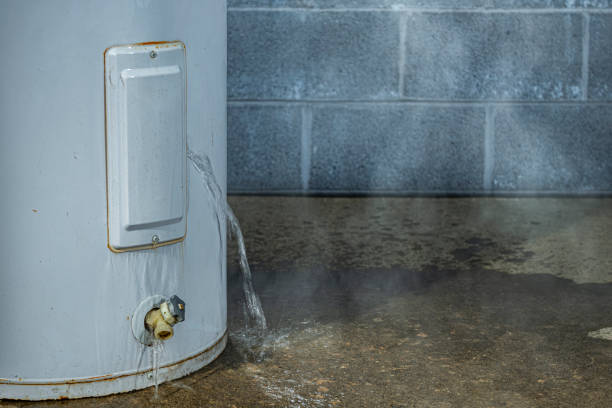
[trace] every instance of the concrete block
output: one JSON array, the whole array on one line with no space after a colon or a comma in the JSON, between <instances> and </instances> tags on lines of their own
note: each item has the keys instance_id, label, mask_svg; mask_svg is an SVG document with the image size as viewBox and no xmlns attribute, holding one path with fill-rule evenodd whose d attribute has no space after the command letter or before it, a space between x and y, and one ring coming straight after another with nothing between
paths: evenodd
<instances>
[{"instance_id":1,"label":"concrete block","mask_svg":"<svg viewBox=\"0 0 612 408\"><path fill-rule=\"evenodd\" d=\"M236 192L259 191L263 192L284 191L298 191L302 189L301 180L300 155L301 145L301 107L237 105L230 104L228 111L228 191Z\"/></svg>"},{"instance_id":2,"label":"concrete block","mask_svg":"<svg viewBox=\"0 0 612 408\"><path fill-rule=\"evenodd\" d=\"M568 193L584 193L599 191L612 191L612 105L524 105L497 108L494 127L495 131L493 178L493 188L498 191L542 191Z\"/></svg>"},{"instance_id":3,"label":"concrete block","mask_svg":"<svg viewBox=\"0 0 612 408\"><path fill-rule=\"evenodd\" d=\"M390 12L314 12L298 11L230 11L228 15L228 97L235 99L384 99L397 96L399 84L398 62L399 48L398 14Z\"/></svg>"},{"instance_id":4,"label":"concrete block","mask_svg":"<svg viewBox=\"0 0 612 408\"><path fill-rule=\"evenodd\" d=\"M511 100L530 101L579 99L582 94L582 16L577 14L477 13L415 13L408 16L406 31L406 46L404 76L404 93L407 98L446 100Z\"/></svg>"},{"instance_id":5,"label":"concrete block","mask_svg":"<svg viewBox=\"0 0 612 408\"><path fill-rule=\"evenodd\" d=\"M606 14L590 15L590 36L589 59L589 86L588 95L590 100L612 100L612 15Z\"/></svg>"},{"instance_id":6,"label":"concrete block","mask_svg":"<svg viewBox=\"0 0 612 408\"><path fill-rule=\"evenodd\" d=\"M468 192L482 189L485 117L484 108L456 106L428 106L408 104L384 104L376 105L365 104L349 106L327 106L315 108L313 112L312 145L312 167L310 177L310 189L321 191L348 191L357 192L380 191L407 192Z\"/></svg>"}]
</instances>

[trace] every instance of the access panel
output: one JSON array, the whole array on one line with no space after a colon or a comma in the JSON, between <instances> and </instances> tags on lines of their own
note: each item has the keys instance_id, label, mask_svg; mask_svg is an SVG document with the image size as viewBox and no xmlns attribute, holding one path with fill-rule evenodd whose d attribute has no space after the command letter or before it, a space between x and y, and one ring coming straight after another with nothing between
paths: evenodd
<instances>
[{"instance_id":1,"label":"access panel","mask_svg":"<svg viewBox=\"0 0 612 408\"><path fill-rule=\"evenodd\" d=\"M185 46L179 42L110 47L105 54L107 164L108 245L111 250L119 252L129 250L151 248L180 241L186 235L186 95Z\"/></svg>"}]
</instances>

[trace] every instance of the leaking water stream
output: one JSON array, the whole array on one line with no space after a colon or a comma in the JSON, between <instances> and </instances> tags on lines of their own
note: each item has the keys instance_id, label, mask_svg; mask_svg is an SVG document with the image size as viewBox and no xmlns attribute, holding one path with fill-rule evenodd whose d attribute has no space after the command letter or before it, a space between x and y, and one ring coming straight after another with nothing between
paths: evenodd
<instances>
[{"instance_id":1,"label":"leaking water stream","mask_svg":"<svg viewBox=\"0 0 612 408\"><path fill-rule=\"evenodd\" d=\"M237 242L240 261L239 263L242 274L242 287L245 299L245 320L246 328L245 332L238 335L246 345L251 344L252 340L245 340L245 337L264 337L267 327L266 319L259 299L253 288L252 276L248 261L243 235L237 218L227 202L217 181L209 158L205 155L201 155L189 150L187 154L199 176L203 186L208 193L215 215L219 240L218 253L219 269L222 270L224 253L222 244L223 222L228 222L231 234ZM154 396L155 401L159 398L159 372L162 356L165 350L163 341L155 340L151 348L153 366Z\"/></svg>"},{"instance_id":2,"label":"leaking water stream","mask_svg":"<svg viewBox=\"0 0 612 408\"><path fill-rule=\"evenodd\" d=\"M153 373L155 386L154 393L154 398L156 401L159 397L159 372L161 361L162 354L165 350L164 345L162 340L155 339L152 346Z\"/></svg>"},{"instance_id":3,"label":"leaking water stream","mask_svg":"<svg viewBox=\"0 0 612 408\"><path fill-rule=\"evenodd\" d=\"M237 242L240 260L239 264L242 274L242 286L245 298L245 320L248 324L253 322L253 327L259 334L263 334L267 327L266 319L262 309L260 300L253 288L251 271L249 266L242 232L237 218L227 202L217 181L209 158L203 154L198 154L188 149L187 157L190 159L195 169L199 175L203 186L208 192L211 198L211 202L215 211L220 245L218 254L220 267L221 269L223 264L222 229L223 222L227 221L230 227L231 235L235 238Z\"/></svg>"}]
</instances>

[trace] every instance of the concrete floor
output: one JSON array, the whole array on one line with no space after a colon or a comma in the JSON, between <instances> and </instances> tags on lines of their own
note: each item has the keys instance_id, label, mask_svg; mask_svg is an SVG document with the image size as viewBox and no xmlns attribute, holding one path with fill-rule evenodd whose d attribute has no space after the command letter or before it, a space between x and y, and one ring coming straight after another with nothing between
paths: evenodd
<instances>
[{"instance_id":1,"label":"concrete floor","mask_svg":"<svg viewBox=\"0 0 612 408\"><path fill-rule=\"evenodd\" d=\"M612 407L612 341L588 337L587 333L612 325L612 199L374 198L315 198L231 197L230 202L242 223L257 289L271 327L265 336L251 335L245 328L237 263L230 251L230 345L217 361L192 376L160 386L160 399L156 400L151 389L105 398L39 403L0 402L0 407L26 406L111 407L173 406L188 407L262 407Z\"/></svg>"}]
</instances>

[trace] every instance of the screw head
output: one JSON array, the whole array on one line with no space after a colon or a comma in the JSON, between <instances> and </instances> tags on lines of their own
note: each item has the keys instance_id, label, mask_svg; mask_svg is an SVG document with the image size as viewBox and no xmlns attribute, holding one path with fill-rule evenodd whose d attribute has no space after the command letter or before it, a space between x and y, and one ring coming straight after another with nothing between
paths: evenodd
<instances>
[{"instance_id":1,"label":"screw head","mask_svg":"<svg viewBox=\"0 0 612 408\"><path fill-rule=\"evenodd\" d=\"M153 235L152 238L152 243L154 244L158 244L160 240L159 236L157 235Z\"/></svg>"},{"instance_id":2,"label":"screw head","mask_svg":"<svg viewBox=\"0 0 612 408\"><path fill-rule=\"evenodd\" d=\"M149 55L152 59L156 58L158 54L157 53L155 50L152 50Z\"/></svg>"}]
</instances>

